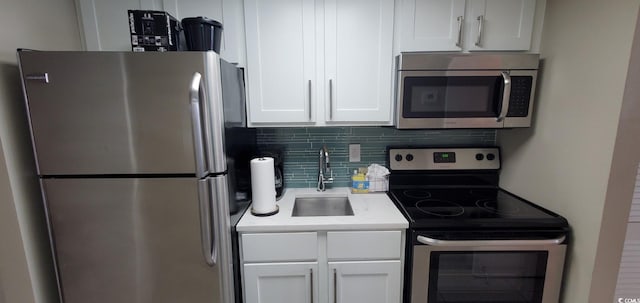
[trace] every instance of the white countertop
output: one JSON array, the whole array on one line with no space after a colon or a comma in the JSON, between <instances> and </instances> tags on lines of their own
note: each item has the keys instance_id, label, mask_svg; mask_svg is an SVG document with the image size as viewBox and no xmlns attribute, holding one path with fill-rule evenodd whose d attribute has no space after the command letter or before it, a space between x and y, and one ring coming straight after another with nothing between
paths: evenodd
<instances>
[{"instance_id":1,"label":"white countertop","mask_svg":"<svg viewBox=\"0 0 640 303\"><path fill-rule=\"evenodd\" d=\"M385 193L352 194L349 188L330 188L323 192L317 192L315 188L295 188L287 189L281 199L276 203L279 207L279 212L275 215L263 217L252 215L249 208L236 226L237 232L271 232L294 231L316 231L339 230L380 230L403 229L408 228L408 222ZM341 197L348 196L354 213L354 216L320 216L292 217L295 197L312 197L316 196L336 196Z\"/></svg>"}]
</instances>

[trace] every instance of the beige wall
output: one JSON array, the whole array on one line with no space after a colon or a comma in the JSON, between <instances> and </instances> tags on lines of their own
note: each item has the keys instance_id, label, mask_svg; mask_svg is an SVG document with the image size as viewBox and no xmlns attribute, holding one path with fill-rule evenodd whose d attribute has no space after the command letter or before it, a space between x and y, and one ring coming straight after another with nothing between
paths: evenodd
<instances>
[{"instance_id":1,"label":"beige wall","mask_svg":"<svg viewBox=\"0 0 640 303\"><path fill-rule=\"evenodd\" d=\"M615 291L622 250L624 245L628 219L635 188L638 164L640 160L640 112L640 72L640 22L637 22L634 39L620 118L607 190L599 240L590 293L590 302L611 302ZM612 302L618 302L616 297Z\"/></svg>"},{"instance_id":2,"label":"beige wall","mask_svg":"<svg viewBox=\"0 0 640 303\"><path fill-rule=\"evenodd\" d=\"M28 134L16 60L15 48L26 48L46 50L80 49L80 39L75 8L73 0L1 0L0 5L0 65L0 167L0 256L0 293L7 303L55 302L57 297L46 233L43 210L40 200L37 179L34 173L34 164L28 138Z\"/></svg>"},{"instance_id":3,"label":"beige wall","mask_svg":"<svg viewBox=\"0 0 640 303\"><path fill-rule=\"evenodd\" d=\"M547 4L541 51L543 62L539 81L535 120L532 128L520 130L505 130L499 132L499 141L503 149L504 164L501 176L501 185L510 190L567 217L573 229L566 267L563 303L581 302L603 303L606 301L589 301L589 295L596 256L608 181L630 55L632 39L640 5L638 0L603 1L599 0L549 0Z\"/></svg>"},{"instance_id":4,"label":"beige wall","mask_svg":"<svg viewBox=\"0 0 640 303\"><path fill-rule=\"evenodd\" d=\"M5 301L4 295L2 290L3 286L2 288L2 281L0 277L0 303L5 303L6 299Z\"/></svg>"}]
</instances>

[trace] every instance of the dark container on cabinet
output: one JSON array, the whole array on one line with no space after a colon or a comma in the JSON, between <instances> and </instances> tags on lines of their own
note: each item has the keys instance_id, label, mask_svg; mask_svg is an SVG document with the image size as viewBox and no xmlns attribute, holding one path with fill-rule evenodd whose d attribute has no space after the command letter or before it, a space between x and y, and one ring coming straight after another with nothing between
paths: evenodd
<instances>
[{"instance_id":1,"label":"dark container on cabinet","mask_svg":"<svg viewBox=\"0 0 640 303\"><path fill-rule=\"evenodd\" d=\"M186 18L182 19L182 26L184 31L186 42L187 50L192 51L207 51L212 50L220 54L221 43L221 39L223 27L221 23L217 21L204 17L193 17L191 18Z\"/></svg>"}]
</instances>

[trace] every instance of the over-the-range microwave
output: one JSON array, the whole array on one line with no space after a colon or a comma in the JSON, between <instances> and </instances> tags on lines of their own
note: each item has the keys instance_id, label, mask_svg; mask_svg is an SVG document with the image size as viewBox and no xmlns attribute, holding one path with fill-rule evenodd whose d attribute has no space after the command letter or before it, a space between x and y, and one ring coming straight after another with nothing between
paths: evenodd
<instances>
[{"instance_id":1,"label":"over-the-range microwave","mask_svg":"<svg viewBox=\"0 0 640 303\"><path fill-rule=\"evenodd\" d=\"M482 128L507 128L530 127L539 61L539 54L505 53L403 53L397 57L396 94L397 92L396 127L402 129Z\"/></svg>"}]
</instances>

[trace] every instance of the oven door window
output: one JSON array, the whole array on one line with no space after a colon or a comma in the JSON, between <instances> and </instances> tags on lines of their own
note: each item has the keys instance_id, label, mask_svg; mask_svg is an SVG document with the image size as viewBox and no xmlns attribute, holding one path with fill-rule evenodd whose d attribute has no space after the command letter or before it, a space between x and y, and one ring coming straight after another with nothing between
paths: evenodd
<instances>
[{"instance_id":1,"label":"oven door window","mask_svg":"<svg viewBox=\"0 0 640 303\"><path fill-rule=\"evenodd\" d=\"M497 117L501 107L504 83L503 76L409 76L403 79L403 117L408 118L457 118L480 117Z\"/></svg>"},{"instance_id":2,"label":"oven door window","mask_svg":"<svg viewBox=\"0 0 640 303\"><path fill-rule=\"evenodd\" d=\"M516 251L496 252L432 252L430 258L428 303L490 303L541 303L542 299L548 255L548 251L532 251L520 252Z\"/></svg>"}]
</instances>

